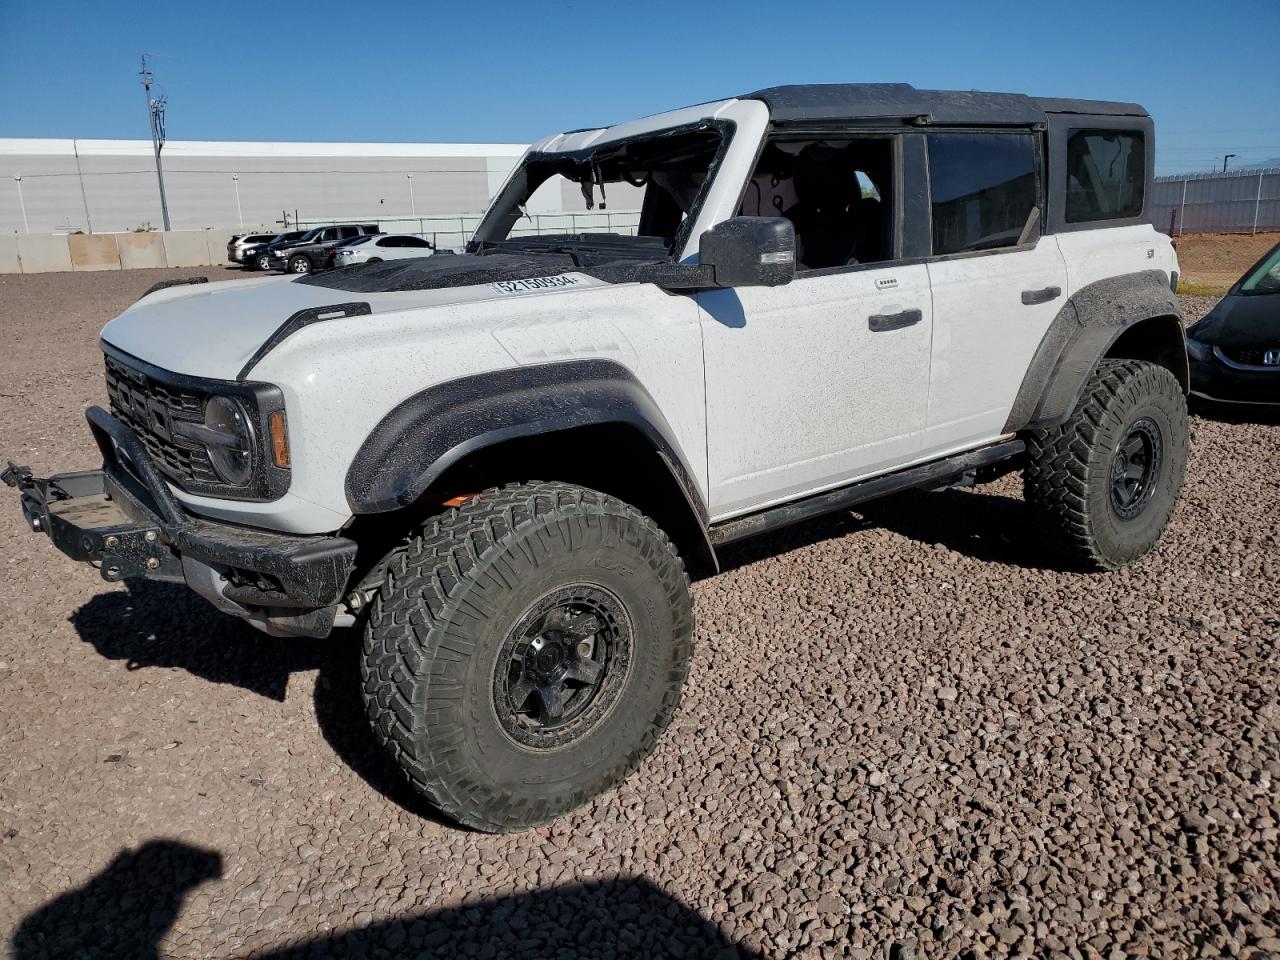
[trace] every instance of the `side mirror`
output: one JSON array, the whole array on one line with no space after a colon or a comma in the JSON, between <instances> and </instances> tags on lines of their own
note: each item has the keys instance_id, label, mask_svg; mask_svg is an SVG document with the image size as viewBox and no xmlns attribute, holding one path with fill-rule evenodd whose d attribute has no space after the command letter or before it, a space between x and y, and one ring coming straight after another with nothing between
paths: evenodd
<instances>
[{"instance_id":1,"label":"side mirror","mask_svg":"<svg viewBox=\"0 0 1280 960\"><path fill-rule=\"evenodd\" d=\"M735 217L718 224L702 234L699 243L699 257L701 265L712 269L716 286L720 287L785 285L795 278L796 268L795 237L793 222L782 217Z\"/></svg>"}]
</instances>

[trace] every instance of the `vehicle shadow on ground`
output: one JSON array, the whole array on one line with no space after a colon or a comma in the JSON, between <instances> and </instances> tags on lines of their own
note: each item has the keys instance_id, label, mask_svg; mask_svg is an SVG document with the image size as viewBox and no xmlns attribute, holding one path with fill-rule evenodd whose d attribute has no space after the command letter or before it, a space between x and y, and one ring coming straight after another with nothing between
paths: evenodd
<instances>
[{"instance_id":1,"label":"vehicle shadow on ground","mask_svg":"<svg viewBox=\"0 0 1280 960\"><path fill-rule=\"evenodd\" d=\"M1189 412L1194 416L1223 423L1235 425L1256 424L1272 426L1280 426L1280 406L1271 407L1215 403L1211 401L1205 401L1192 397L1189 403Z\"/></svg>"},{"instance_id":2,"label":"vehicle shadow on ground","mask_svg":"<svg viewBox=\"0 0 1280 960\"><path fill-rule=\"evenodd\" d=\"M125 661L129 670L153 667L182 669L212 682L234 685L277 701L284 700L290 674L320 668L328 646L324 641L270 637L231 617L222 614L184 585L132 579L125 590L98 594L71 615L70 621L82 639L90 643L105 659Z\"/></svg>"},{"instance_id":3,"label":"vehicle shadow on ground","mask_svg":"<svg viewBox=\"0 0 1280 960\"><path fill-rule=\"evenodd\" d=\"M484 899L461 906L419 913L254 953L257 960L306 960L317 957L555 956L564 958L614 956L676 956L714 960L761 957L759 953L734 943L711 921L643 877L610 879ZM168 840L151 842L136 851L123 851L103 872L33 912L19 926L11 941L13 960L92 956L101 960L143 960L162 957L161 941L172 926L190 889L222 875L220 854ZM225 956L233 952L205 942L205 956Z\"/></svg>"},{"instance_id":4,"label":"vehicle shadow on ground","mask_svg":"<svg viewBox=\"0 0 1280 960\"><path fill-rule=\"evenodd\" d=\"M1059 572L1078 572L1046 547L1032 522L1026 503L1020 498L996 493L954 490L930 492L910 491L883 498L798 524L794 527L726 548L721 557L724 571L869 528L883 528L920 543L939 545L978 561Z\"/></svg>"},{"instance_id":5,"label":"vehicle shadow on ground","mask_svg":"<svg viewBox=\"0 0 1280 960\"><path fill-rule=\"evenodd\" d=\"M413 815L445 823L408 784L375 741L359 695L359 633L340 629L327 639L273 638L230 616L224 615L181 584L135 580L127 582L127 589L96 595L69 618L80 636L107 659L125 661L130 670L152 667L181 669L210 682L234 685L276 701L283 701L291 674L318 670L315 688L315 714L321 733L343 762L378 792Z\"/></svg>"}]
</instances>

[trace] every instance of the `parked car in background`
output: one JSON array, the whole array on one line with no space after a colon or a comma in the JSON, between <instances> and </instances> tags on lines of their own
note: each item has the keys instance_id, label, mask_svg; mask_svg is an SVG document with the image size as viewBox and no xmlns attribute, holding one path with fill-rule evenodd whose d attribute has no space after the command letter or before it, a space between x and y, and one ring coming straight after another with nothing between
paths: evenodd
<instances>
[{"instance_id":1,"label":"parked car in background","mask_svg":"<svg viewBox=\"0 0 1280 960\"><path fill-rule=\"evenodd\" d=\"M259 233L257 234L237 234L232 236L227 245L227 253L229 262L237 264L244 264L248 250L260 244L265 244L275 239L277 235L273 233Z\"/></svg>"},{"instance_id":2,"label":"parked car in background","mask_svg":"<svg viewBox=\"0 0 1280 960\"><path fill-rule=\"evenodd\" d=\"M332 267L338 268L358 263L374 263L392 259L400 259L431 256L435 251L434 246L428 241L420 237L409 235L384 235L376 237L360 237L342 245L334 251Z\"/></svg>"},{"instance_id":3,"label":"parked car in background","mask_svg":"<svg viewBox=\"0 0 1280 960\"><path fill-rule=\"evenodd\" d=\"M1277 244L1245 273L1201 320L1190 327L1187 334L1192 393L1200 398L1219 402L1280 405L1280 244Z\"/></svg>"},{"instance_id":4,"label":"parked car in background","mask_svg":"<svg viewBox=\"0 0 1280 960\"><path fill-rule=\"evenodd\" d=\"M247 270L269 270L269 258L268 247L273 243L288 243L298 241L310 231L304 230L297 230L268 236L264 241L246 245L243 252L241 264Z\"/></svg>"},{"instance_id":5,"label":"parked car in background","mask_svg":"<svg viewBox=\"0 0 1280 960\"><path fill-rule=\"evenodd\" d=\"M269 269L287 271L291 273L303 274L327 267L328 252L325 248L333 245L336 241L364 235L376 235L381 232L376 224L339 224L314 228L295 241L283 243L273 243L268 247Z\"/></svg>"}]
</instances>

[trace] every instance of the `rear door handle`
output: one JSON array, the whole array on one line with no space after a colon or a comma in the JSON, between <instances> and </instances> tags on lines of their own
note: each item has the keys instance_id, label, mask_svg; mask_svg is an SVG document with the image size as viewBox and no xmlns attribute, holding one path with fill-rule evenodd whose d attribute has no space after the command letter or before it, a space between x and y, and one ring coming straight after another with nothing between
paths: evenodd
<instances>
[{"instance_id":1,"label":"rear door handle","mask_svg":"<svg viewBox=\"0 0 1280 960\"><path fill-rule=\"evenodd\" d=\"M1036 290L1024 290L1021 294L1021 302L1025 305L1035 305L1049 302L1061 296L1062 291L1060 287L1056 286L1050 286Z\"/></svg>"},{"instance_id":2,"label":"rear door handle","mask_svg":"<svg viewBox=\"0 0 1280 960\"><path fill-rule=\"evenodd\" d=\"M895 330L919 323L922 319L922 310L917 308L890 314L871 315L868 319L869 329L873 332L882 332Z\"/></svg>"}]
</instances>

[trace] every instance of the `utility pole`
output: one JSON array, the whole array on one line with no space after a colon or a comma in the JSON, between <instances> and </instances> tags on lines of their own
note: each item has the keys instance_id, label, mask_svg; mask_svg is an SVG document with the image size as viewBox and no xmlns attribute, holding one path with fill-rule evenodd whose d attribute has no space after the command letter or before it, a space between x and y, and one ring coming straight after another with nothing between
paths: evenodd
<instances>
[{"instance_id":1,"label":"utility pole","mask_svg":"<svg viewBox=\"0 0 1280 960\"><path fill-rule=\"evenodd\" d=\"M1226 172L1229 159L1235 158L1238 155L1232 154L1226 154L1223 158L1223 165L1222 172Z\"/></svg>"},{"instance_id":2,"label":"utility pole","mask_svg":"<svg viewBox=\"0 0 1280 960\"><path fill-rule=\"evenodd\" d=\"M240 228L244 229L244 223L238 183L239 178L237 173L232 173L232 179L234 187L238 218Z\"/></svg>"},{"instance_id":3,"label":"utility pole","mask_svg":"<svg viewBox=\"0 0 1280 960\"><path fill-rule=\"evenodd\" d=\"M24 227L24 232L28 234L30 233L29 225L21 183L23 176L15 174L13 178L16 184L20 205Z\"/></svg>"},{"instance_id":4,"label":"utility pole","mask_svg":"<svg viewBox=\"0 0 1280 960\"><path fill-rule=\"evenodd\" d=\"M147 55L142 53L140 74L146 97L160 197L164 230L167 232L171 230L161 159L161 151L165 142L165 119L166 99L162 94L152 98L153 76L147 62Z\"/></svg>"}]
</instances>

